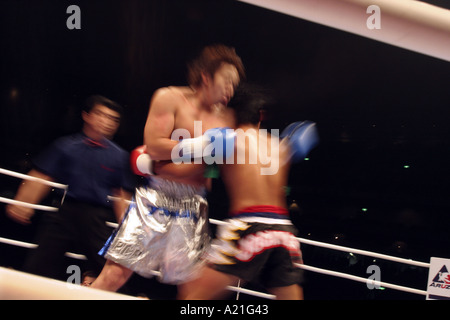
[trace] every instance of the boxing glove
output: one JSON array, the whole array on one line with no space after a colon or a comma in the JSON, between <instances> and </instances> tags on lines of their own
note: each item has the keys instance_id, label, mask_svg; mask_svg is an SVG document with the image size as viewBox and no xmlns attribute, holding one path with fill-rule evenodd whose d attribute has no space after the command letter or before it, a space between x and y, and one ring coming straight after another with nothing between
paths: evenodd
<instances>
[{"instance_id":1,"label":"boxing glove","mask_svg":"<svg viewBox=\"0 0 450 320\"><path fill-rule=\"evenodd\" d=\"M147 146L143 145L136 148L131 152L130 157L130 162L132 171L137 175L143 176L147 176L154 175L152 169L153 163L149 155L146 151L146 147Z\"/></svg>"},{"instance_id":2,"label":"boxing glove","mask_svg":"<svg viewBox=\"0 0 450 320\"><path fill-rule=\"evenodd\" d=\"M302 161L314 147L316 147L319 142L319 138L316 126L316 123L309 121L304 121L300 122L296 122L289 125L284 129L280 136L281 140L287 142L290 149L290 162L296 163Z\"/></svg>"},{"instance_id":3,"label":"boxing glove","mask_svg":"<svg viewBox=\"0 0 450 320\"><path fill-rule=\"evenodd\" d=\"M205 162L208 164L213 164L217 159L217 163L222 164L224 160L228 158L234 151L236 138L236 134L234 130L224 127L226 128L215 128L207 130L204 135L209 143L205 148L203 157Z\"/></svg>"},{"instance_id":4,"label":"boxing glove","mask_svg":"<svg viewBox=\"0 0 450 320\"><path fill-rule=\"evenodd\" d=\"M234 151L235 139L236 136L234 130L225 127L223 128L215 128L207 130L203 135L195 138L187 138L179 142L172 152L172 161L176 162L189 162L193 159L202 159L208 164L216 163L220 164Z\"/></svg>"}]
</instances>

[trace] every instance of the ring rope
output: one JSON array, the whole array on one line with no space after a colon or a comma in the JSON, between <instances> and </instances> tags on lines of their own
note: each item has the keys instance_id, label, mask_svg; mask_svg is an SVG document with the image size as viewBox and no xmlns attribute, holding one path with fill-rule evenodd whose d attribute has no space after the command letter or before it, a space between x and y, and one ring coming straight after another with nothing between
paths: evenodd
<instances>
[{"instance_id":1,"label":"ring rope","mask_svg":"<svg viewBox=\"0 0 450 320\"><path fill-rule=\"evenodd\" d=\"M328 270L307 265L301 264L296 264L297 267L305 270L323 274L327 275L334 276L368 284L371 284L392 289L403 291L420 295L427 295L426 291L416 289L397 285L379 281L371 280L367 278L360 277L339 272Z\"/></svg>"},{"instance_id":2,"label":"ring rope","mask_svg":"<svg viewBox=\"0 0 450 320\"><path fill-rule=\"evenodd\" d=\"M237 293L241 293L250 295L262 298L274 300L276 299L276 296L271 294L265 293L260 292L252 290L239 287L231 286L227 286L227 290L236 292ZM239 298L235 299L238 300L238 299Z\"/></svg>"},{"instance_id":3,"label":"ring rope","mask_svg":"<svg viewBox=\"0 0 450 320\"><path fill-rule=\"evenodd\" d=\"M30 249L34 249L38 247L38 245L37 244L29 243L21 241L11 239L0 237L0 243L16 246ZM64 256L80 260L87 260L87 258L85 255L68 252L66 252Z\"/></svg>"},{"instance_id":4,"label":"ring rope","mask_svg":"<svg viewBox=\"0 0 450 320\"><path fill-rule=\"evenodd\" d=\"M393 256L377 253L365 250L357 249L348 247L325 243L303 238L295 238L303 244L307 244L326 248L340 251L349 252L362 255L369 256L376 258L388 260L420 267L429 268L430 264L425 262L417 261L410 259L401 258ZM0 197L0 202L11 203L45 211L57 211L58 208L32 204L28 203ZM227 222L214 219L209 219L210 223L218 225L226 225ZM110 222L106 222L107 225L114 228L118 227L117 223ZM109 196L108 197L109 200L115 201L120 198Z\"/></svg>"},{"instance_id":5,"label":"ring rope","mask_svg":"<svg viewBox=\"0 0 450 320\"><path fill-rule=\"evenodd\" d=\"M384 282L374 281L370 281L369 279L334 271L319 268L303 264L296 264L296 266L302 269L309 271L342 278L359 282L370 284L370 283L392 289L403 291L420 295L425 295L428 293L425 291L416 289L397 285ZM264 293L243 288L230 286L226 288L231 291L239 292L263 298L271 299L275 299L274 295ZM0 237L0 243L23 247L33 249L39 245ZM84 255L67 252L66 251L65 255L74 259L87 260L87 259ZM152 274L156 276L160 274L158 271L153 271Z\"/></svg>"},{"instance_id":6,"label":"ring rope","mask_svg":"<svg viewBox=\"0 0 450 320\"><path fill-rule=\"evenodd\" d=\"M335 250L354 253L392 261L422 267L429 268L431 264L408 259L400 258L383 254L357 249L320 242L302 238L295 238L302 243L322 247ZM344 278L350 280L367 283L368 284L373 283L384 287L412 293L422 295L427 295L426 291L416 289L378 281L371 281L365 278L329 270L319 268L302 264L296 264L296 266L302 269L318 273ZM42 179L18 173L0 168L0 173L6 174L15 177L29 180L38 181L47 185L67 190L68 185L59 184ZM58 208L32 204L20 201L0 197L0 202L5 202L28 207L45 211L58 211ZM264 293L238 287L228 286L227 289L232 291L245 293L251 295L269 299L275 299L274 295ZM0 243L23 247L32 249L37 247L38 245L10 239L0 237ZM87 260L84 255L66 252L65 255L74 259ZM210 223L218 225L225 225L229 222L213 219L209 219ZM118 223L106 222L107 225L114 228L118 227ZM117 197L108 196L108 200L114 201L123 200ZM153 275L159 275L159 271L153 271ZM124 201L131 203L130 199Z\"/></svg>"},{"instance_id":7,"label":"ring rope","mask_svg":"<svg viewBox=\"0 0 450 320\"><path fill-rule=\"evenodd\" d=\"M59 208L42 205L34 204L29 203L21 201L11 199L2 197L0 197L0 202L17 205L38 210L54 212L56 212L60 209Z\"/></svg>"},{"instance_id":8,"label":"ring rope","mask_svg":"<svg viewBox=\"0 0 450 320\"><path fill-rule=\"evenodd\" d=\"M308 239L296 237L298 238L295 238L303 244L307 244L326 248L341 251L373 257L376 258L402 263L420 267L429 268L430 264L425 262L415 261L411 259L407 259L373 252L364 250L358 249L342 246L320 242ZM210 223L218 225L227 225L228 222L209 218ZM118 227L118 223L108 222L107 221L107 225L114 228ZM119 197L108 196L108 199L114 201L121 200ZM131 204L131 201L127 200L125 201Z\"/></svg>"},{"instance_id":9,"label":"ring rope","mask_svg":"<svg viewBox=\"0 0 450 320\"><path fill-rule=\"evenodd\" d=\"M325 243L320 242L302 238L296 238L303 244L308 244L326 248L341 251L357 254L369 256L373 257L392 261L421 267L428 268L430 267L430 263L420 262L421 261L416 261L409 259L401 258L383 254L381 254L364 250L357 249L336 245Z\"/></svg>"},{"instance_id":10,"label":"ring rope","mask_svg":"<svg viewBox=\"0 0 450 320\"><path fill-rule=\"evenodd\" d=\"M40 182L49 186L65 190L67 190L68 186L63 184L52 182L41 178L35 177L28 175L0 168L0 173L18 178L24 179L27 180Z\"/></svg>"},{"instance_id":11,"label":"ring rope","mask_svg":"<svg viewBox=\"0 0 450 320\"><path fill-rule=\"evenodd\" d=\"M275 296L273 295L260 292L233 286L228 286L227 289L231 291L243 293L263 298L270 299L275 299ZM0 237L0 243L21 247L30 249L34 249L39 246L36 244L15 240ZM86 256L79 254L68 252L66 252L64 256L80 260L87 260ZM161 272L157 271L151 271L150 273L155 276L159 276Z\"/></svg>"}]
</instances>

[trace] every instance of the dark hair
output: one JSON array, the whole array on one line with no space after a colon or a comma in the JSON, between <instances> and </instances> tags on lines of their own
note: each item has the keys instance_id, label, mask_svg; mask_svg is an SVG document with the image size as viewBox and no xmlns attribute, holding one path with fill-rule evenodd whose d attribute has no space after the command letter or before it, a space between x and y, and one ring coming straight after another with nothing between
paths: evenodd
<instances>
[{"instance_id":1,"label":"dark hair","mask_svg":"<svg viewBox=\"0 0 450 320\"><path fill-rule=\"evenodd\" d=\"M117 103L103 96L99 95L92 95L86 99L85 105L83 110L88 113L93 109L95 105L101 105L106 107L117 112L122 116L123 114L123 108Z\"/></svg>"},{"instance_id":2,"label":"dark hair","mask_svg":"<svg viewBox=\"0 0 450 320\"><path fill-rule=\"evenodd\" d=\"M191 62L188 66L188 84L195 87L200 85L202 81L201 73L205 72L211 76L220 68L223 63L228 63L235 66L241 79L245 79L245 70L241 58L236 53L235 49L221 44L216 44L204 48L198 57Z\"/></svg>"},{"instance_id":3,"label":"dark hair","mask_svg":"<svg viewBox=\"0 0 450 320\"><path fill-rule=\"evenodd\" d=\"M96 278L98 277L98 273L94 272L96 271L89 270L87 271L85 271L82 275L82 279L84 279L86 277L91 277Z\"/></svg>"},{"instance_id":4,"label":"dark hair","mask_svg":"<svg viewBox=\"0 0 450 320\"><path fill-rule=\"evenodd\" d=\"M252 84L241 84L237 89L234 96L228 105L230 108L234 109L237 125L248 124L257 125L261 120L261 114L263 110L267 111L273 103L273 101L262 87Z\"/></svg>"}]
</instances>

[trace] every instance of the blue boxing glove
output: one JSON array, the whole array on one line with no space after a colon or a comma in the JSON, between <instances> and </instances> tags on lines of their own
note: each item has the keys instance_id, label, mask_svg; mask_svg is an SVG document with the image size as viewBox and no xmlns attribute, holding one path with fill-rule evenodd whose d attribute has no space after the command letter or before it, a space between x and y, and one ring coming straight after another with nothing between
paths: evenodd
<instances>
[{"instance_id":1,"label":"blue boxing glove","mask_svg":"<svg viewBox=\"0 0 450 320\"><path fill-rule=\"evenodd\" d=\"M219 164L223 164L228 157L234 153L236 134L234 130L230 128L225 127L223 128L215 128L207 130L203 135L209 143L204 150L203 158L206 164L211 164L215 163Z\"/></svg>"},{"instance_id":2,"label":"blue boxing glove","mask_svg":"<svg viewBox=\"0 0 450 320\"><path fill-rule=\"evenodd\" d=\"M296 163L302 161L314 147L316 147L319 142L319 138L315 122L307 121L300 122L296 122L289 125L284 129L280 136L281 140L287 142L290 149L290 158L291 162Z\"/></svg>"},{"instance_id":3,"label":"blue boxing glove","mask_svg":"<svg viewBox=\"0 0 450 320\"><path fill-rule=\"evenodd\" d=\"M227 128L214 128L206 131L202 136L184 139L178 143L172 152L172 160L174 163L191 162L193 158L194 163L201 163L202 158L206 164L214 164L212 163L222 164L226 158L234 153L235 137L235 133L233 129Z\"/></svg>"}]
</instances>

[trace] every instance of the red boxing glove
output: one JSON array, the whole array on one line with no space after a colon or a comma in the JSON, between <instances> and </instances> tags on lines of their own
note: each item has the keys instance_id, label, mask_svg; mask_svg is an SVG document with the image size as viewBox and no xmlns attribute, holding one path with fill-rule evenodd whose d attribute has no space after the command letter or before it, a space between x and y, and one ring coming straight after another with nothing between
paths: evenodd
<instances>
[{"instance_id":1,"label":"red boxing glove","mask_svg":"<svg viewBox=\"0 0 450 320\"><path fill-rule=\"evenodd\" d=\"M143 176L147 176L154 175L152 171L152 167L153 163L149 155L146 151L146 146L144 145L136 148L131 152L130 157L130 162L132 171L137 175Z\"/></svg>"}]
</instances>

